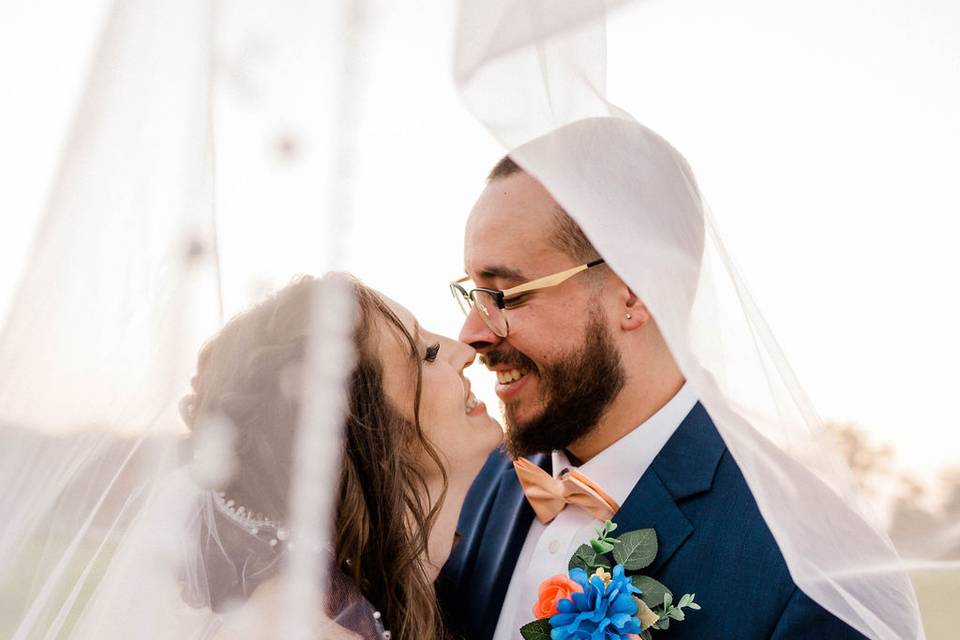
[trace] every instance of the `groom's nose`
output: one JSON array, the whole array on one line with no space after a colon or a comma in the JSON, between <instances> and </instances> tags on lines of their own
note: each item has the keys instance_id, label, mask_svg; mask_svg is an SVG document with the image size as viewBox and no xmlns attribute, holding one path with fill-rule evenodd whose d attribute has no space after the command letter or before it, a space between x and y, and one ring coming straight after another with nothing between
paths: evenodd
<instances>
[{"instance_id":1,"label":"groom's nose","mask_svg":"<svg viewBox=\"0 0 960 640\"><path fill-rule=\"evenodd\" d=\"M459 340L464 343L468 344L481 354L488 350L503 339L492 332L483 321L476 309L472 309L467 316L459 335Z\"/></svg>"}]
</instances>

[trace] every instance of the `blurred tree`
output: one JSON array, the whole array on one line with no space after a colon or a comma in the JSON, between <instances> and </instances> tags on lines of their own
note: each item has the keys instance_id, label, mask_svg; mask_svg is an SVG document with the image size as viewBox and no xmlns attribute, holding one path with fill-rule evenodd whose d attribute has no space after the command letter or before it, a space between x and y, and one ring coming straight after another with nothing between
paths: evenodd
<instances>
[{"instance_id":1,"label":"blurred tree","mask_svg":"<svg viewBox=\"0 0 960 640\"><path fill-rule=\"evenodd\" d=\"M937 556L959 557L960 545L955 541L960 539L960 469L944 474L940 492L908 473L897 470L895 463L895 450L889 445L873 443L867 432L852 422L826 423L828 429L851 470L855 481L868 498L885 500L889 506L889 533L901 554L907 558L912 556L929 558L932 552ZM930 532L943 532L943 540L931 540ZM934 509L937 497L943 497L942 508ZM958 530L956 534L950 535L951 522ZM938 547L935 551L931 545Z\"/></svg>"},{"instance_id":2,"label":"blurred tree","mask_svg":"<svg viewBox=\"0 0 960 640\"><path fill-rule=\"evenodd\" d=\"M944 546L944 559L960 560L960 468L953 468L942 474L941 481L944 491L945 497L940 514L941 525L945 535Z\"/></svg>"},{"instance_id":3,"label":"blurred tree","mask_svg":"<svg viewBox=\"0 0 960 640\"><path fill-rule=\"evenodd\" d=\"M862 490L872 497L877 496L896 474L893 463L894 453L891 446L874 444L867 433L855 424L850 422L828 423L824 424L834 438L839 450L850 468L855 480Z\"/></svg>"},{"instance_id":4,"label":"blurred tree","mask_svg":"<svg viewBox=\"0 0 960 640\"><path fill-rule=\"evenodd\" d=\"M902 494L897 499L892 510L892 519L889 534L901 556L907 559L914 557L930 557L929 541L929 532L938 530L939 517L925 506L929 496L929 488L924 484L908 476L903 476Z\"/></svg>"}]
</instances>

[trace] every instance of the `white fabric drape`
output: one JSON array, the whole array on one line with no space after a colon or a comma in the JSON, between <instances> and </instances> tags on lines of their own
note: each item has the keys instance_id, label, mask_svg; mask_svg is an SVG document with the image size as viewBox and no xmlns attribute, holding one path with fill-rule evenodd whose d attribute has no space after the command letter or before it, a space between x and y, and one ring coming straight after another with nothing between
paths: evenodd
<instances>
[{"instance_id":1,"label":"white fabric drape","mask_svg":"<svg viewBox=\"0 0 960 640\"><path fill-rule=\"evenodd\" d=\"M356 128L349 126L361 77L356 76L362 3L172 1L116 0L108 9L32 247L0 337L0 471L5 489L0 503L7 515L0 524L0 636L16 638L214 638L224 622L213 610L215 565L238 561L224 549L274 557L266 542L218 514L201 480L226 468L230 438L211 445L214 455L190 463L196 478L187 476L184 440L188 432L178 408L197 366L197 351L223 322L221 202L237 216L245 212L291 221L282 233L301 241L306 236L296 222L310 216L317 273L339 266L344 220L350 210L349 162ZM352 356L352 293L338 278L325 281L306 369L303 417L297 450L302 459L294 484L289 526L297 532L280 573L283 595L273 607L274 624L248 637L317 637L327 556L313 549L327 549L328 532L321 525L331 513L336 475L343 384ZM339 600L345 617L368 604L351 596ZM241 568L239 580L257 584L252 561ZM235 269L254 280L256 270ZM273 144L264 144L265 130L273 134Z\"/></svg>"},{"instance_id":2,"label":"white fabric drape","mask_svg":"<svg viewBox=\"0 0 960 640\"><path fill-rule=\"evenodd\" d=\"M207 494L182 475L181 442L187 431L176 409L195 368L198 347L223 323L223 301L267 271L287 270L287 253L315 256L308 269L316 274L339 266L353 192L381 187L350 183L355 157L379 150L355 148L363 102L364 24L403 17L410 33L383 46L398 51L422 35L423 4L369 7L374 2L115 0L105 16L37 232L0 333L0 627L3 637L213 637L221 621L208 608L191 606L178 588L192 580L193 594L204 589L200 575L183 571L201 550L191 545L200 525L221 527ZM614 268L651 307L680 366L703 400L745 476L798 584L821 604L872 638L922 638L913 594L903 569L955 567L960 532L954 527L920 521L896 541L906 558L899 559L875 518L876 506L860 497L735 268L688 165L676 149L607 100L604 19L625 2L593 0L460 1L453 64L454 81L470 112L570 211ZM299 453L316 465L301 477L300 511L307 523L330 508L331 495L318 490L333 465L337 374L349 360L349 350L339 350L343 360L323 360L312 373L333 393L311 396L318 404L306 413L324 425ZM408 245L421 249L431 224L409 193L398 193L394 203L371 197L385 217L408 216L412 234L389 260L394 271ZM310 633L317 607L303 605L313 557L302 553L283 617L291 633ZM409 172L410 185L446 163L410 152L410 166L390 166L392 173ZM328 336L347 334L348 299L327 307L342 312L318 321ZM231 237L243 217L258 220L256 243ZM269 244L292 248L269 252L279 264L271 265L256 250ZM4 64L29 65L29 60L6 54ZM2 215L16 216L1 191ZM306 534L322 548L323 530ZM422 127L403 140L414 148ZM49 2L19 10L49 11ZM390 78L389 88L403 87L404 78ZM439 124L435 136L457 135Z\"/></svg>"},{"instance_id":3,"label":"white fabric drape","mask_svg":"<svg viewBox=\"0 0 960 640\"><path fill-rule=\"evenodd\" d=\"M824 607L871 638L924 638L916 596L905 571L912 566L924 566L934 557L903 563L882 527L875 507L863 500L727 252L688 163L668 142L607 101L605 91L604 1L560 2L501 0L480 6L462 1L459 34L454 68L456 81L469 108L526 171L538 179L583 229L614 271L627 282L651 310L686 378L695 388L742 471L799 587Z\"/></svg>"}]
</instances>

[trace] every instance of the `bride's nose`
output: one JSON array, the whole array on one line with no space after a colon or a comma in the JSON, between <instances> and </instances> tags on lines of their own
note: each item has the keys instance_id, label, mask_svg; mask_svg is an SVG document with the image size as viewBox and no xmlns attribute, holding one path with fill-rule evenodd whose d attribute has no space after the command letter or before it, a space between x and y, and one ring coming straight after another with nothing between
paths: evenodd
<instances>
[{"instance_id":1,"label":"bride's nose","mask_svg":"<svg viewBox=\"0 0 960 640\"><path fill-rule=\"evenodd\" d=\"M475 362L477 351L471 346L455 340L450 340L453 344L456 361L461 363L460 369L465 369Z\"/></svg>"}]
</instances>

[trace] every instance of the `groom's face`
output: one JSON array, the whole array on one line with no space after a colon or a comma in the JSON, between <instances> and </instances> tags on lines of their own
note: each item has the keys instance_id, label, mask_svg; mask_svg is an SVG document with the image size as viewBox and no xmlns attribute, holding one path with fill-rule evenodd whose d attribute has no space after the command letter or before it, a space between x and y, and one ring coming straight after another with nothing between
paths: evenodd
<instances>
[{"instance_id":1,"label":"groom's face","mask_svg":"<svg viewBox=\"0 0 960 640\"><path fill-rule=\"evenodd\" d=\"M509 336L500 338L486 326L475 309L467 317L459 338L477 349L484 364L497 373L496 392L503 404L507 428L505 442L510 454L519 455L565 448L591 430L624 384L620 357L604 307L596 275L580 274L557 286L525 294L506 308ZM579 260L560 248L554 237L559 206L539 183L520 172L493 180L484 191L470 215L465 234L465 269L477 287L505 289L579 265Z\"/></svg>"}]
</instances>

